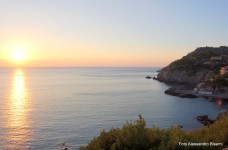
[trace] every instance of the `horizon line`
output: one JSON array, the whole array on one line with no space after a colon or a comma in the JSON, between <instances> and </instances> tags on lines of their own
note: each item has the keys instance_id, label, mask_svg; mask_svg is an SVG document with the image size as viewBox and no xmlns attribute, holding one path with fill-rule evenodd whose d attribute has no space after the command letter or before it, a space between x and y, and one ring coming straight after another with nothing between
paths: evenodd
<instances>
[{"instance_id":1,"label":"horizon line","mask_svg":"<svg viewBox=\"0 0 228 150\"><path fill-rule=\"evenodd\" d=\"M44 66L28 67L19 66L17 67L0 67L1 68L162 68L165 66Z\"/></svg>"}]
</instances>

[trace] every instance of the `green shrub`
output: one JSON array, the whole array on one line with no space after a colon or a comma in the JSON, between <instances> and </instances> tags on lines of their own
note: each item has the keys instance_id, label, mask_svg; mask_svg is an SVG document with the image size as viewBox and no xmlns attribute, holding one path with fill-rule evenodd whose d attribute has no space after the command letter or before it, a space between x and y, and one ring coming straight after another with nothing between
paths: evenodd
<instances>
[{"instance_id":1,"label":"green shrub","mask_svg":"<svg viewBox=\"0 0 228 150\"><path fill-rule=\"evenodd\" d=\"M224 75L218 75L214 77L211 83L213 84L211 85L218 86L228 86L228 75L226 74Z\"/></svg>"},{"instance_id":2,"label":"green shrub","mask_svg":"<svg viewBox=\"0 0 228 150\"><path fill-rule=\"evenodd\" d=\"M177 127L172 127L168 129L162 129L158 127L146 128L146 123L140 114L139 119L135 121L129 121L121 128L113 128L109 131L102 131L99 136L95 138L86 146L79 149L82 150L140 150L182 150L213 149L220 149L228 146L228 117L225 117L221 120L216 122L208 127L205 127L191 131L184 131ZM224 145L222 147L194 146L183 146L179 145L179 142L219 142L217 143L223 142Z\"/></svg>"}]
</instances>

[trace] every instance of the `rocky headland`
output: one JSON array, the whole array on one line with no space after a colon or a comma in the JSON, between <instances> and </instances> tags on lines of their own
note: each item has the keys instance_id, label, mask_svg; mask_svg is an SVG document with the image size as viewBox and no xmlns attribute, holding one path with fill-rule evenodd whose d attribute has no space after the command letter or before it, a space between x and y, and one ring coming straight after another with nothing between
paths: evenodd
<instances>
[{"instance_id":1,"label":"rocky headland","mask_svg":"<svg viewBox=\"0 0 228 150\"><path fill-rule=\"evenodd\" d=\"M193 98L196 97L211 97L224 99L228 99L228 47L224 46L218 47L201 47L188 54L182 58L173 62L167 66L161 69L155 79L162 82L179 84L165 91L165 93L176 96Z\"/></svg>"}]
</instances>

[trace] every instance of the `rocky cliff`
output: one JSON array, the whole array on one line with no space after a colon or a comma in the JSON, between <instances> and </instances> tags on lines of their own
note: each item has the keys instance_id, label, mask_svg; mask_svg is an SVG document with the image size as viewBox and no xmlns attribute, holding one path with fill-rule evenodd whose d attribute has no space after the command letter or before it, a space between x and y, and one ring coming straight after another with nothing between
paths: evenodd
<instances>
[{"instance_id":1,"label":"rocky cliff","mask_svg":"<svg viewBox=\"0 0 228 150\"><path fill-rule=\"evenodd\" d=\"M173 69L168 66L162 69L157 76L157 79L160 81L165 82L178 83L195 84L196 84L204 80L206 80L213 76L213 72L208 70L202 70L197 72L193 74L191 73L187 70L177 70Z\"/></svg>"},{"instance_id":2,"label":"rocky cliff","mask_svg":"<svg viewBox=\"0 0 228 150\"><path fill-rule=\"evenodd\" d=\"M223 46L215 48L213 47L203 47L199 48L180 59L173 62L167 66L160 70L160 71L157 76L157 80L164 82L180 83L189 84L193 84L195 85L201 82L211 79L214 75L219 74L220 68L226 65L228 65L228 47Z\"/></svg>"}]
</instances>

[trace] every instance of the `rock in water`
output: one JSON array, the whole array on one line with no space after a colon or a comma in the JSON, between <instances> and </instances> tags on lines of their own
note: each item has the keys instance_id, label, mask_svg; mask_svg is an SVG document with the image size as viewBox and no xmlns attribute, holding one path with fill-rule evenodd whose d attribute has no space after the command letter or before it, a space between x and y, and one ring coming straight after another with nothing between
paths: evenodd
<instances>
[{"instance_id":1,"label":"rock in water","mask_svg":"<svg viewBox=\"0 0 228 150\"><path fill-rule=\"evenodd\" d=\"M197 120L200 121L207 120L208 119L208 115L203 115L201 116L197 116Z\"/></svg>"},{"instance_id":2,"label":"rock in water","mask_svg":"<svg viewBox=\"0 0 228 150\"><path fill-rule=\"evenodd\" d=\"M196 118L198 121L206 126L207 126L214 123L215 121L219 121L220 120L224 117L228 116L228 111L226 110L222 110L218 115L215 120L212 120L208 118L208 115L197 116Z\"/></svg>"},{"instance_id":3,"label":"rock in water","mask_svg":"<svg viewBox=\"0 0 228 150\"><path fill-rule=\"evenodd\" d=\"M220 112L217 117L216 120L221 120L223 117L228 116L228 111L227 110L224 110L220 111Z\"/></svg>"},{"instance_id":4,"label":"rock in water","mask_svg":"<svg viewBox=\"0 0 228 150\"><path fill-rule=\"evenodd\" d=\"M204 115L200 116L196 116L198 117L196 119L201 123L206 126L207 126L214 123L214 120L209 119L208 116L209 115Z\"/></svg>"},{"instance_id":5,"label":"rock in water","mask_svg":"<svg viewBox=\"0 0 228 150\"><path fill-rule=\"evenodd\" d=\"M151 79L153 77L149 76L144 77L147 79Z\"/></svg>"}]
</instances>

